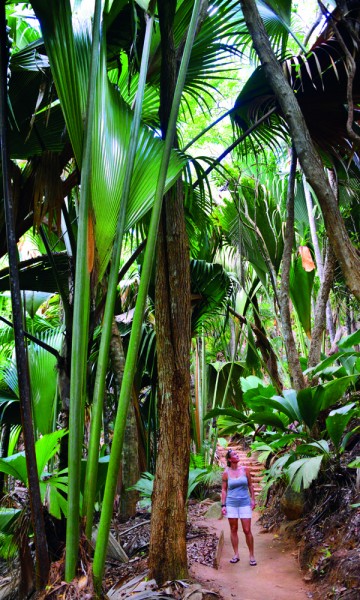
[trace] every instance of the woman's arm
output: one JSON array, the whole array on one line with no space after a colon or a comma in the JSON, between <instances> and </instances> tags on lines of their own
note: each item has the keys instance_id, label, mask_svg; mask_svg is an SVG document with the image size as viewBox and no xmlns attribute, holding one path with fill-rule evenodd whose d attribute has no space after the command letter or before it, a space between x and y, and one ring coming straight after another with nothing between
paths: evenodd
<instances>
[{"instance_id":1,"label":"woman's arm","mask_svg":"<svg viewBox=\"0 0 360 600\"><path fill-rule=\"evenodd\" d=\"M226 513L226 502L228 483L228 476L226 471L225 470L222 476L222 483L221 500L222 514Z\"/></svg>"},{"instance_id":2,"label":"woman's arm","mask_svg":"<svg viewBox=\"0 0 360 600\"><path fill-rule=\"evenodd\" d=\"M247 468L245 470L248 482L248 486L251 499L251 508L254 508L256 503L255 502L255 493L252 481L250 470L251 469Z\"/></svg>"}]
</instances>

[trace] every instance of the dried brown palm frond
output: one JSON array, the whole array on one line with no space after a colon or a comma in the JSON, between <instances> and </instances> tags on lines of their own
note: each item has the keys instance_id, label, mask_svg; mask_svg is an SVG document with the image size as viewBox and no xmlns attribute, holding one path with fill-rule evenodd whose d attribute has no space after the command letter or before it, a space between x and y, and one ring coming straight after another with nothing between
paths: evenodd
<instances>
[{"instance_id":1,"label":"dried brown palm frond","mask_svg":"<svg viewBox=\"0 0 360 600\"><path fill-rule=\"evenodd\" d=\"M313 140L321 150L331 157L335 157L347 163L357 154L360 138L360 111L358 107L360 100L360 41L359 37L360 23L360 0L347 3L348 7L347 12L341 15L338 9L327 16L326 25L308 54L293 56L282 61L283 71L296 95ZM273 107L277 110L256 132L260 144L271 137L274 144L277 137L283 137L286 123L272 90L265 78L263 70L260 66L246 83L235 104L234 121L241 130L246 129Z\"/></svg>"}]
</instances>

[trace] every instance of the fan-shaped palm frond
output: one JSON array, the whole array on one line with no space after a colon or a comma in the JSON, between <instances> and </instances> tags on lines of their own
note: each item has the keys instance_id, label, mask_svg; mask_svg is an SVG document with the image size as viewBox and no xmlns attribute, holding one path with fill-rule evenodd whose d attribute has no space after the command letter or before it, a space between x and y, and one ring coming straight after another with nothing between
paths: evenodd
<instances>
[{"instance_id":1,"label":"fan-shaped palm frond","mask_svg":"<svg viewBox=\"0 0 360 600\"><path fill-rule=\"evenodd\" d=\"M280 211L274 198L265 192L261 186L256 184L254 180L249 178L242 178L238 184L231 183L233 200L226 200L223 207L218 207L217 216L221 225L231 241L239 250L243 257L252 264L262 283L266 285L266 276L272 268L277 272L279 268L283 250L282 223Z\"/></svg>"},{"instance_id":2,"label":"fan-shaped palm frond","mask_svg":"<svg viewBox=\"0 0 360 600\"><path fill-rule=\"evenodd\" d=\"M96 117L94 121L92 133L92 167L91 190L93 219L99 278L103 274L110 257L120 206L120 200L125 171L124 166L126 160L129 143L132 113L107 78L106 49L104 42L101 47L100 65L96 90ZM86 92L88 87L91 40L90 20L73 21L69 2L60 2L56 4L56 10L50 9L43 0L36 0L33 4L46 37L46 47L69 135L77 163L81 168L83 144L83 117L86 105ZM141 130L126 216L126 227L130 229L151 207L164 143L144 126ZM166 188L170 187L181 171L184 161L174 152L171 158L167 176Z\"/></svg>"},{"instance_id":3,"label":"fan-shaped palm frond","mask_svg":"<svg viewBox=\"0 0 360 600\"><path fill-rule=\"evenodd\" d=\"M53 355L43 348L35 344L30 343L28 347L29 365L31 387L34 419L36 428L43 434L48 433L52 430L53 424L53 418L56 396L57 374L55 369L56 363L56 359ZM15 360L9 360L8 365L1 368L3 380L18 399L19 396L16 365ZM42 341L57 350L60 350L63 334L61 329L54 328L39 336Z\"/></svg>"},{"instance_id":4,"label":"fan-shaped palm frond","mask_svg":"<svg viewBox=\"0 0 360 600\"><path fill-rule=\"evenodd\" d=\"M228 272L227 274L221 265L213 263L207 263L201 260L193 260L190 265L191 271L191 288L193 309L192 312L192 332L200 331L204 332L212 321L212 319L224 310L233 289L233 284Z\"/></svg>"}]
</instances>

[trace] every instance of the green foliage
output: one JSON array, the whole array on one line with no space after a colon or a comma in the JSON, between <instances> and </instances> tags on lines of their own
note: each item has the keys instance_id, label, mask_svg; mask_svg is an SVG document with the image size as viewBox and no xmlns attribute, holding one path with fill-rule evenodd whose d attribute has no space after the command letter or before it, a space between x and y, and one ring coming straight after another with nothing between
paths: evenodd
<instances>
[{"instance_id":1,"label":"green foliage","mask_svg":"<svg viewBox=\"0 0 360 600\"><path fill-rule=\"evenodd\" d=\"M228 382L229 377L231 374L231 377L227 394L227 404L231 404L236 403L237 407L241 405L241 395L240 378L244 371L244 367L242 363L238 362L233 363L228 361L218 361L207 364L207 381L208 387L207 392L207 396L211 401L213 406L222 406L225 392Z\"/></svg>"},{"instance_id":2,"label":"green foliage","mask_svg":"<svg viewBox=\"0 0 360 600\"><path fill-rule=\"evenodd\" d=\"M331 411L328 416L326 420L326 429L337 451L340 451L342 437L347 426L352 417L355 415L355 403L351 403Z\"/></svg>"},{"instance_id":3,"label":"green foliage","mask_svg":"<svg viewBox=\"0 0 360 600\"><path fill-rule=\"evenodd\" d=\"M304 269L301 256L298 256L292 263L290 271L289 283L290 287L290 295L301 324L309 338L311 335L311 302L315 271L313 270L309 272Z\"/></svg>"},{"instance_id":4,"label":"green foliage","mask_svg":"<svg viewBox=\"0 0 360 600\"><path fill-rule=\"evenodd\" d=\"M59 451L59 444L62 437L67 434L67 430L59 430L50 434L46 434L35 443L35 449L38 473L40 481L40 491L42 500L44 501L48 487L50 490L49 512L59 519L61 515L61 511L67 516L67 507L66 500L63 495L67 493L67 471L56 472L50 473L46 467L50 460ZM26 486L28 485L27 471L25 453L26 452L22 451L0 459L0 471L20 481Z\"/></svg>"},{"instance_id":5,"label":"green foliage","mask_svg":"<svg viewBox=\"0 0 360 600\"><path fill-rule=\"evenodd\" d=\"M216 315L225 310L226 305L233 290L233 283L229 275L220 264L213 263L197 260L191 260L191 292L197 299L192 312L192 329L193 333L206 331Z\"/></svg>"},{"instance_id":6,"label":"green foliage","mask_svg":"<svg viewBox=\"0 0 360 600\"><path fill-rule=\"evenodd\" d=\"M337 459L344 448L351 432L345 433L350 420L358 413L357 403L347 403L330 411L326 419L326 428L321 439L313 439L313 429L317 424L319 413L337 404L344 396L345 391L358 379L358 374L341 377L321 385L299 391L285 389L281 396L274 394L275 390L271 385L265 386L258 377L241 378L244 405L248 408L242 412L235 409L215 409L206 415L205 419L223 416L233 420L227 424L226 433L235 433L239 427L238 423L249 425L251 423L256 424L263 429L256 432L257 438L252 445L253 450L259 452L259 461L266 462L271 455L278 456L274 464L267 474L268 485L279 477L286 476L295 490L306 489L318 476L322 463L333 457ZM329 448L328 438L333 443L333 449Z\"/></svg>"},{"instance_id":7,"label":"green foliage","mask_svg":"<svg viewBox=\"0 0 360 600\"><path fill-rule=\"evenodd\" d=\"M348 464L348 467L353 468L360 469L360 457L356 457L356 459L352 461Z\"/></svg>"},{"instance_id":8,"label":"green foliage","mask_svg":"<svg viewBox=\"0 0 360 600\"><path fill-rule=\"evenodd\" d=\"M56 365L56 357L46 349L32 342L28 347L29 365L33 412L36 429L42 434L46 434L52 431L55 406L57 378ZM2 367L2 374L3 380L12 391L14 395L18 398L18 387L16 363L15 360L9 360L7 364ZM54 328L38 334L39 339L58 351L60 350L63 337L62 329Z\"/></svg>"},{"instance_id":9,"label":"green foliage","mask_svg":"<svg viewBox=\"0 0 360 600\"><path fill-rule=\"evenodd\" d=\"M153 492L153 488L155 476L148 472L144 472L135 484L127 489L131 490L135 490L139 491L143 506L151 506L151 497ZM209 480L208 470L204 468L190 468L189 473L187 499L189 499L194 490L201 484Z\"/></svg>"},{"instance_id":10,"label":"green foliage","mask_svg":"<svg viewBox=\"0 0 360 600\"><path fill-rule=\"evenodd\" d=\"M302 458L291 463L287 469L290 484L294 489L296 491L309 488L312 482L316 480L318 476L324 455L319 455L320 456Z\"/></svg>"},{"instance_id":11,"label":"green foliage","mask_svg":"<svg viewBox=\"0 0 360 600\"><path fill-rule=\"evenodd\" d=\"M243 257L252 265L262 284L266 287L269 270L273 268L276 273L279 268L283 250L282 219L279 209L277 199L265 191L261 183L252 178L243 177L239 183L235 180L230 183L231 200L224 200L223 205L218 208L214 214L231 244L238 248Z\"/></svg>"}]
</instances>

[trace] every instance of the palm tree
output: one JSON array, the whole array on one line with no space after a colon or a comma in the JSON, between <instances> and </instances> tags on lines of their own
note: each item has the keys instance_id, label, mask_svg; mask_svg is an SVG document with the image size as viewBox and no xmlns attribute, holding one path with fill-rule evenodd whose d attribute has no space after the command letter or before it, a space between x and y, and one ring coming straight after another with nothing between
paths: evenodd
<instances>
[{"instance_id":1,"label":"palm tree","mask_svg":"<svg viewBox=\"0 0 360 600\"><path fill-rule=\"evenodd\" d=\"M158 136L159 129L165 138L174 86L164 86L164 71L168 67L169 81L176 80L176 60L181 58L194 2L159 2L160 35L153 40L143 104L143 118L127 202L122 193L134 121L133 101L139 80L137 57L141 56L147 13L152 14L153 4L137 3L135 12L130 10L130 2L108 3L103 15L103 31L91 31L90 22L79 15L77 23L73 20L69 2L62 0L49 8L44 0L34 0L33 5L42 27L44 41L35 41L36 56L30 60L25 50L18 59L26 56L28 64L43 64L48 93L39 99L38 108L22 113L21 132L30 129L31 152L19 141L12 158L27 158L39 152L40 158L31 160L31 175L22 184L24 191L35 181L40 182L37 188L37 199L50 196L58 198L52 207L54 223L60 223L60 206L70 234L72 202L69 200L64 207L64 196L81 178L79 228L74 227L78 246L71 245L70 274L75 269L75 307L71 295L64 293L64 305L69 306L66 321L68 355L72 346L70 410L73 416L70 422L72 440L70 479L75 483L71 493L68 580L74 575L79 528L79 507L77 482L85 403L85 370L87 365L87 336L100 323L105 288L108 284L108 268L112 262L117 274L120 255L111 252L116 247L116 252L122 249L122 233L116 238L117 223L123 219L123 230L130 231L141 222L145 234L150 230L146 218L153 203L157 175L165 143ZM161 431L157 480L155 484L150 567L158 580L170 579L186 575L186 557L184 549L186 477L189 449L190 272L183 209L183 186L178 181L165 202L158 245L157 290L156 291L157 348ZM246 38L237 1L214 0L211 10L202 11L185 81L182 109L185 112L195 98L196 106L206 107L210 93L215 92L216 77L226 68L231 52L237 52L238 45ZM119 429L103 510L103 536L97 542L96 575L100 579L106 544L106 533L112 513L114 484L118 472L133 375L130 368L126 373L126 383L120 395ZM171 493L166 494L174 480L168 464L169 451L177 447L176 481L181 492L178 504L173 503L182 526L173 520L164 527L161 517L166 502L174 502ZM173 149L165 187L171 188L187 159ZM287 11L281 16L282 36L273 35L283 52L288 38ZM139 329L133 336L140 338L144 304L147 302L147 283L142 288L142 305L135 320ZM148 257L142 267L142 281L148 283L153 251L148 240ZM42 75L37 71L31 88L34 108ZM91 77L89 60L92 48L100 61ZM139 339L129 345L128 355L136 363ZM21 107L15 104L19 89L15 87L11 98L15 117L20 114ZM129 40L134 18L138 24L138 36L133 43ZM163 547L163 530L167 530L166 561L158 548ZM64 185L59 177L65 164L71 172ZM112 325L114 308L110 309L101 326ZM43 212L36 212L38 224L49 209L44 202ZM96 104L91 116L88 109L90 96ZM41 120L50 111L49 130ZM58 157L40 153L45 149L58 152ZM47 184L46 174L53 173L51 188ZM156 117L160 98L161 124ZM259 3L269 16L268 3ZM53 257L52 267L54 272L59 257ZM95 455L97 458L99 441L94 441ZM97 22L100 29L99 3L97 3ZM165 473L167 485L158 485ZM156 237L156 222L152 230L152 239ZM107 370L107 355L105 351L103 363ZM277 16L275 11L269 11L273 18L269 26ZM76 198L74 214L79 208ZM56 290L63 280L58 278ZM86 211L87 189L89 206ZM32 194L25 195L27 203ZM167 51L174 53L167 59ZM88 294L90 272L91 289ZM32 124L32 113L37 113ZM166 351L171 341L171 352Z\"/></svg>"},{"instance_id":2,"label":"palm tree","mask_svg":"<svg viewBox=\"0 0 360 600\"><path fill-rule=\"evenodd\" d=\"M308 182L314 191L321 207L328 237L341 267L348 287L356 297L360 298L359 259L347 233L334 193L324 173L323 164L313 144L334 158L349 159L349 149L357 140L353 125L356 115L353 107L357 100L358 81L355 75L357 55L351 60L351 50L357 47L357 34L349 23L357 21L357 6L345 13L339 8L329 20L329 24L308 57L294 57L283 62L287 77L276 59L254 1L240 3L255 47L263 63L237 101L237 106L240 112L238 121L241 126L255 113L268 111L271 105L280 116L273 117L282 134L289 129L301 165ZM333 122L332 134L325 134L324 122ZM338 27L334 23L334 19L341 17ZM263 76L265 72L270 83L265 83ZM255 80L258 91L254 93ZM343 109L347 102L348 110Z\"/></svg>"}]
</instances>

